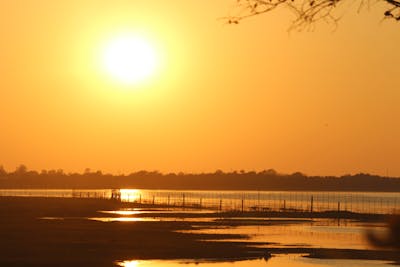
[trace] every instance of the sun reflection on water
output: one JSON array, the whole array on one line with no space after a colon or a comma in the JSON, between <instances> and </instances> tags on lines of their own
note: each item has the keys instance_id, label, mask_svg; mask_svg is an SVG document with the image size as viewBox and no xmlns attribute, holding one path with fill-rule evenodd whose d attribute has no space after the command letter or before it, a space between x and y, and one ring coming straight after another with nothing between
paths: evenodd
<instances>
[{"instance_id":1,"label":"sun reflection on water","mask_svg":"<svg viewBox=\"0 0 400 267\"><path fill-rule=\"evenodd\" d=\"M143 211L139 210L116 210L114 211L99 211L102 213L115 214L123 216L135 215L143 213Z\"/></svg>"},{"instance_id":2,"label":"sun reflection on water","mask_svg":"<svg viewBox=\"0 0 400 267\"><path fill-rule=\"evenodd\" d=\"M141 191L137 189L121 189L119 190L120 194L120 197L121 201L128 202L136 202L140 199L141 195Z\"/></svg>"},{"instance_id":3,"label":"sun reflection on water","mask_svg":"<svg viewBox=\"0 0 400 267\"><path fill-rule=\"evenodd\" d=\"M117 266L128 267L135 267L139 266L139 261L122 261L124 262L120 262L116 263L119 265Z\"/></svg>"},{"instance_id":4,"label":"sun reflection on water","mask_svg":"<svg viewBox=\"0 0 400 267\"><path fill-rule=\"evenodd\" d=\"M105 222L132 222L149 221L156 221L156 219L150 218L146 218L128 217L92 217L87 219L96 221Z\"/></svg>"},{"instance_id":5,"label":"sun reflection on water","mask_svg":"<svg viewBox=\"0 0 400 267\"><path fill-rule=\"evenodd\" d=\"M298 254L290 254L288 255L278 254L267 260L261 259L234 261L200 261L200 262L193 260L186 261L162 260L147 261L137 260L116 262L117 266L128 267L183 267L194 267L198 266L209 267L247 267L249 266L256 267L327 267L325 266L336 267L348 266L355 267L375 267L390 266L390 262L375 260L361 260L339 259L335 260L331 259L318 259L303 257L306 255Z\"/></svg>"}]
</instances>

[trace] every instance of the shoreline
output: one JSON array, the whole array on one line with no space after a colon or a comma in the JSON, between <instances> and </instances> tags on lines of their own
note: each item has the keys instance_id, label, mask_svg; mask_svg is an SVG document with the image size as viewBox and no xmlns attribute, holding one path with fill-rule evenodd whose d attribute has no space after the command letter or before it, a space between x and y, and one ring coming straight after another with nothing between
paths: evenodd
<instances>
[{"instance_id":1,"label":"shoreline","mask_svg":"<svg viewBox=\"0 0 400 267\"><path fill-rule=\"evenodd\" d=\"M124 222L104 222L92 221L84 218L102 215L99 211L137 208L148 209L161 208L157 206L95 199L50 198L0 197L0 233L2 237L0 261L0 265L13 266L28 266L33 265L50 266L55 264L59 266L86 266L90 265L103 266L112 266L117 261L137 259L138 260L182 260L186 259L230 261L263 258L267 259L273 254L286 254L303 253L313 258L334 259L375 259L392 261L400 263L400 256L398 252L378 250L330 249L303 247L271 248L260 247L270 244L266 242L248 242L246 235L220 234L183 233L182 230L192 230L196 227L210 228L223 225L227 227L248 225L252 223L272 224L298 223L304 221L287 217L276 220L260 220L250 221L242 216L247 214L234 217L232 213L181 213L165 213L164 216L189 218L191 215L197 218L210 216L219 220L202 223L196 223L192 221L146 221ZM59 220L44 220L40 217L62 217L67 219ZM236 239L242 241L222 241L227 239ZM160 216L154 212L152 216Z\"/></svg>"}]
</instances>

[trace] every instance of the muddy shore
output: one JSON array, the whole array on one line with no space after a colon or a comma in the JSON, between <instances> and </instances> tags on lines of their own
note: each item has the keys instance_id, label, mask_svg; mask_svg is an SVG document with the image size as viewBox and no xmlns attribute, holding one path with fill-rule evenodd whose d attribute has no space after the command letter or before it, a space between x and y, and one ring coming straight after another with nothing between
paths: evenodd
<instances>
[{"instance_id":1,"label":"muddy shore","mask_svg":"<svg viewBox=\"0 0 400 267\"><path fill-rule=\"evenodd\" d=\"M105 216L98 211L143 207L152 207L130 203L123 203L116 201L93 199L37 198L0 197L0 233L1 241L0 266L114 266L116 260L147 259L167 259L228 260L258 258L263 257L269 254L306 253L310 257L329 258L374 259L395 261L400 262L400 257L396 251L375 251L335 249L301 248L281 248L277 249L260 247L267 244L268 240L264 243L249 243L246 236L227 234L209 234L183 233L178 231L192 229L196 227L213 227L215 224L229 226L245 225L250 222L244 220L234 221L221 219L209 222L196 223L182 220L170 221L101 222L89 220L85 218ZM296 223L296 220L283 219L271 221L261 221L257 223ZM195 216L223 216L212 214L198 214ZM227 239L243 240L238 242L221 241ZM169 213L171 217L179 214ZM186 216L180 212L179 216Z\"/></svg>"}]
</instances>

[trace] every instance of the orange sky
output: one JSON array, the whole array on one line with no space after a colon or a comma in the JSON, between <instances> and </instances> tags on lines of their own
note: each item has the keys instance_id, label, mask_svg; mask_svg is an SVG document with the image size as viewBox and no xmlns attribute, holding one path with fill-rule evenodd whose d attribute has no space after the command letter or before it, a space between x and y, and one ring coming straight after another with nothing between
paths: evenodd
<instances>
[{"instance_id":1,"label":"orange sky","mask_svg":"<svg viewBox=\"0 0 400 267\"><path fill-rule=\"evenodd\" d=\"M21 0L3 2L0 11L0 100L0 163L10 170L22 162L32 169L62 168L67 171L81 171L87 167L115 173L126 173L143 169L147 170L196 172L222 170L259 170L273 168L284 173L298 171L313 175L339 175L347 173L366 172L400 176L400 69L397 65L400 60L400 24L392 21L381 22L384 9L378 4L357 14L356 7L349 7L334 33L332 25L318 24L315 32L287 32L293 14L284 8L268 15L247 20L236 26L226 25L218 18L229 13L235 0L213 1L88 1ZM122 32L130 32L142 34L155 46L160 55L161 68L148 82L138 85L123 85L105 76L99 67L100 47Z\"/></svg>"}]
</instances>

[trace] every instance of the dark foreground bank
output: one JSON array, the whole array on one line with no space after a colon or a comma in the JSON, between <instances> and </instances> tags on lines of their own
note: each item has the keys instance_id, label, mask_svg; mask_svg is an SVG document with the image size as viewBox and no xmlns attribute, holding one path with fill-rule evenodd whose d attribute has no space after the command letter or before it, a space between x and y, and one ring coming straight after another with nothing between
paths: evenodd
<instances>
[{"instance_id":1,"label":"dark foreground bank","mask_svg":"<svg viewBox=\"0 0 400 267\"><path fill-rule=\"evenodd\" d=\"M263 249L247 247L245 243L215 242L211 240L226 239L226 235L185 234L176 232L180 230L189 230L193 227L189 222L175 221L102 222L87 220L83 217L99 216L98 210L114 210L122 208L134 207L134 204L92 199L20 198L0 198L0 231L1 241L0 266L112 266L116 260L143 259L197 259L201 258L210 259L220 259L247 258L262 255ZM43 217L63 217L63 220L39 219ZM206 239L210 241L200 241Z\"/></svg>"},{"instance_id":2,"label":"dark foreground bank","mask_svg":"<svg viewBox=\"0 0 400 267\"><path fill-rule=\"evenodd\" d=\"M400 261L400 254L394 251L337 250L333 249L293 248L268 249L259 247L269 243L246 243L246 236L219 234L207 234L181 233L180 230L187 230L200 227L231 226L229 220L218 220L205 222L179 221L165 221L103 222L88 220L84 218L103 216L99 211L138 207L138 204L117 202L108 200L88 199L32 198L0 197L0 234L1 238L0 249L0 266L113 266L116 260L149 259L165 259L228 260L258 258L267 256L271 253L307 253L312 257L327 258L374 259ZM273 223L295 223L295 220L275 221ZM243 240L239 242L221 241L227 239ZM245 219L242 224L249 223Z\"/></svg>"}]
</instances>

